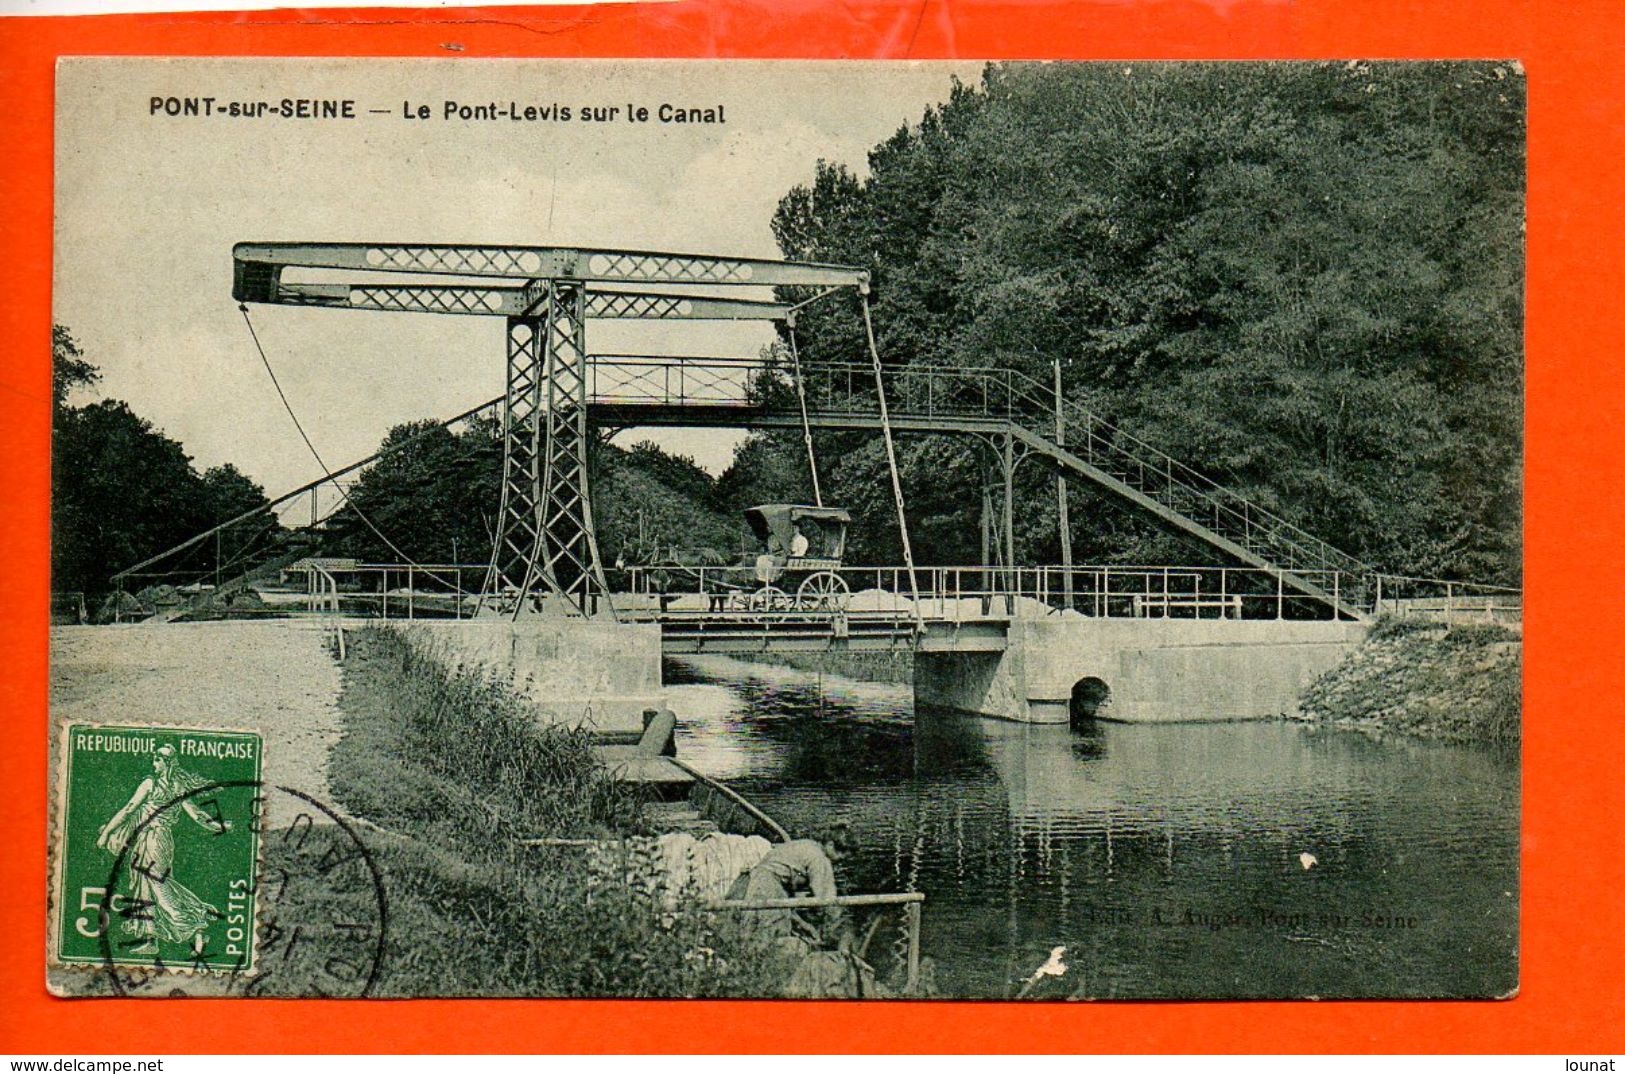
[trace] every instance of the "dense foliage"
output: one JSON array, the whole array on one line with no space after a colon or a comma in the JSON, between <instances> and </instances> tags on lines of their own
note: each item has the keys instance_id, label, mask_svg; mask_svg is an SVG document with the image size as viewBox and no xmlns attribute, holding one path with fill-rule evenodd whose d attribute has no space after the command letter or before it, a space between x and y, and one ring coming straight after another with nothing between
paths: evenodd
<instances>
[{"instance_id":1,"label":"dense foliage","mask_svg":"<svg viewBox=\"0 0 1625 1074\"><path fill-rule=\"evenodd\" d=\"M453 431L430 419L399 424L387 433L377 451L390 453L367 466L347 493L347 501L325 522L323 551L375 563L476 563L489 559L501 484L501 433L493 421L477 421L462 431Z\"/></svg>"},{"instance_id":2,"label":"dense foliage","mask_svg":"<svg viewBox=\"0 0 1625 1074\"><path fill-rule=\"evenodd\" d=\"M875 314L883 361L1014 367L1047 384L1059 360L1067 394L1322 537L1391 571L1509 581L1518 575L1524 99L1521 73L1507 64L1361 64L999 65L872 151L867 178L826 162L781 201L773 227L787 257L862 265L873 271ZM941 558L976 558L974 512L983 467L969 442L905 442L902 463L913 525ZM857 436L825 439L826 497L857 508L861 559L896 555L880 451ZM1080 557L1150 560L1169 553L1168 539L1078 492L1076 539ZM798 335L804 355L817 359L863 359L863 329L852 305L826 302L804 310ZM1057 543L1044 474L1026 469L1017 549L1024 558L1053 558ZM757 470L762 452L794 452L790 440L761 440L740 457Z\"/></svg>"},{"instance_id":3,"label":"dense foliage","mask_svg":"<svg viewBox=\"0 0 1625 1074\"><path fill-rule=\"evenodd\" d=\"M56 325L53 335L53 416L52 589L98 594L109 591L111 575L227 520L267 505L261 488L229 463L198 473L181 444L163 434L121 401L108 399L77 406L68 403L71 392L92 387L100 377L66 328ZM131 589L156 581L178 584L214 579L217 566L223 574L248 563L274 544L281 531L268 510L168 561L154 565L152 575L132 580Z\"/></svg>"}]
</instances>

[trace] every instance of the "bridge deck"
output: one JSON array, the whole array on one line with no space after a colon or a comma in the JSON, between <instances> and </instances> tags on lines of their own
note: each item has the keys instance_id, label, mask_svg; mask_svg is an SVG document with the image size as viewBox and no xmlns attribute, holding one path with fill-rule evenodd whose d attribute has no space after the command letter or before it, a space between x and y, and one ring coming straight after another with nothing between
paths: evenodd
<instances>
[{"instance_id":1,"label":"bridge deck","mask_svg":"<svg viewBox=\"0 0 1625 1074\"><path fill-rule=\"evenodd\" d=\"M1007 646L1008 618L991 617L957 621L911 619L890 613L854 613L842 616L787 615L772 617L670 613L654 619L661 625L662 651L669 655L712 653L727 654L842 651L861 652L921 651L948 652L1000 652Z\"/></svg>"}]
</instances>

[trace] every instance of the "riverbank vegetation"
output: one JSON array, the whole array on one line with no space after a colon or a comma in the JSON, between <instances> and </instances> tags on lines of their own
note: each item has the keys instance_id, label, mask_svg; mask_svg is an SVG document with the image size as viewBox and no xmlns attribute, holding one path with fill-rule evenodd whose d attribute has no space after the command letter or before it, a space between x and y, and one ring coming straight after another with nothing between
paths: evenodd
<instances>
[{"instance_id":1,"label":"riverbank vegetation","mask_svg":"<svg viewBox=\"0 0 1625 1074\"><path fill-rule=\"evenodd\" d=\"M678 996L775 995L788 974L763 942L738 929L737 918L708 913L690 903L661 911L655 862L634 843L608 843L611 861L580 846L520 847L517 839L582 838L609 840L644 832L642 803L597 764L587 732L543 725L507 685L414 648L393 631L371 628L350 634L340 704L344 734L330 753L328 778L338 805L367 825L363 837L381 870L388 895L387 946L376 991L379 995ZM370 884L359 870L339 871L328 885L307 884L287 892L274 911L284 928L315 910L377 916ZM269 993L303 994L324 977L321 949L292 949ZM334 828L318 827L309 836L342 847L343 836ZM268 839L268 859L274 866L278 843Z\"/></svg>"},{"instance_id":2,"label":"riverbank vegetation","mask_svg":"<svg viewBox=\"0 0 1625 1074\"><path fill-rule=\"evenodd\" d=\"M1444 625L1424 620L1391 618L1378 622L1361 645L1343 663L1310 685L1299 706L1305 719L1381 733L1396 733L1444 741L1512 745L1521 738L1521 635L1500 625Z\"/></svg>"}]
</instances>

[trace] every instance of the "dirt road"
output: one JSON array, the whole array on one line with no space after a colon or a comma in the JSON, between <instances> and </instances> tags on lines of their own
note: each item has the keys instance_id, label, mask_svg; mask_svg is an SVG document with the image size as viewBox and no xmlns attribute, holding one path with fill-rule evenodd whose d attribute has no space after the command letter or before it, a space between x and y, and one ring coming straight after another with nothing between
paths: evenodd
<instances>
[{"instance_id":1,"label":"dirt road","mask_svg":"<svg viewBox=\"0 0 1625 1074\"><path fill-rule=\"evenodd\" d=\"M51 634L50 715L53 772L63 723L70 721L255 730L263 736L262 778L268 783L292 787L333 806L327 780L327 755L341 731L337 705L342 673L327 649L328 632L322 624L298 620L53 628Z\"/></svg>"}]
</instances>

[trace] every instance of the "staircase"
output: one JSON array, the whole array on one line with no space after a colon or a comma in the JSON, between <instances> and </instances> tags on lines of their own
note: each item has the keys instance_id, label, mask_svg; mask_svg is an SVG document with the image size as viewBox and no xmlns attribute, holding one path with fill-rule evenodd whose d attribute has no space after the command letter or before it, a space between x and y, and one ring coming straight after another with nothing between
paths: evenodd
<instances>
[{"instance_id":1,"label":"staircase","mask_svg":"<svg viewBox=\"0 0 1625 1074\"><path fill-rule=\"evenodd\" d=\"M1009 375L1009 414L1014 434L1021 443L1069 473L1078 475L1182 532L1248 566L1277 575L1283 588L1325 602L1351 618L1364 618L1375 573L1371 566L1332 546L1075 404L1063 404L1062 416L1068 443L1056 444L1054 395L1038 382L1013 371Z\"/></svg>"}]
</instances>

